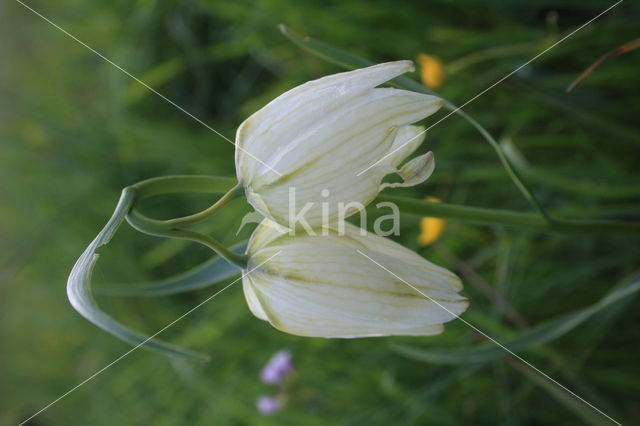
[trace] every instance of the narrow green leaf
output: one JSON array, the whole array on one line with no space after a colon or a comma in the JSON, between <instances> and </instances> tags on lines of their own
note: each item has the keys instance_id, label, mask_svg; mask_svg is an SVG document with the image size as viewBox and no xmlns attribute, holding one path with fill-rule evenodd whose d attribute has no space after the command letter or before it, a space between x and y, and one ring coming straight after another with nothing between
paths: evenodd
<instances>
[{"instance_id":1,"label":"narrow green leaf","mask_svg":"<svg viewBox=\"0 0 640 426\"><path fill-rule=\"evenodd\" d=\"M593 425L601 425L604 423L611 424L604 419L610 419L608 415L604 415L594 409L550 380L521 362L514 359L511 363L516 369L532 382L543 389L549 395L573 412L586 422ZM611 423L617 423L615 420Z\"/></svg>"},{"instance_id":2,"label":"narrow green leaf","mask_svg":"<svg viewBox=\"0 0 640 426\"><path fill-rule=\"evenodd\" d=\"M285 25L281 24L279 27L283 35L300 47L330 63L349 70L375 65L372 61L326 44L322 42L309 37L301 37L288 29ZM432 95L440 96L435 92L427 88L414 80L405 76L400 76L390 81L395 86L409 90Z\"/></svg>"},{"instance_id":3,"label":"narrow green leaf","mask_svg":"<svg viewBox=\"0 0 640 426\"><path fill-rule=\"evenodd\" d=\"M579 179L565 176L557 175L537 167L531 165L513 143L510 138L504 138L500 143L503 151L510 161L512 165L528 178L535 180L543 184L561 189L566 191L604 198L635 198L640 196L640 185L636 184L609 184L596 180Z\"/></svg>"},{"instance_id":4,"label":"narrow green leaf","mask_svg":"<svg viewBox=\"0 0 640 426\"><path fill-rule=\"evenodd\" d=\"M514 353L520 352L535 346L547 343L565 334L614 303L636 294L640 289L640 279L636 279L616 288L593 305L544 323L520 334L514 338L499 342ZM490 361L509 354L503 348L492 343L473 347L445 349L425 349L407 345L394 344L390 345L394 351L415 360L434 363L455 364Z\"/></svg>"},{"instance_id":5,"label":"narrow green leaf","mask_svg":"<svg viewBox=\"0 0 640 426\"><path fill-rule=\"evenodd\" d=\"M95 288L97 292L115 295L132 296L158 296L169 295L203 288L214 285L222 281L238 275L239 271L238 268L230 264L219 256L215 256L195 267L185 272L160 280L144 283L122 284L100 286ZM244 242L232 247L233 251L240 254L244 253L247 244Z\"/></svg>"},{"instance_id":6,"label":"narrow green leaf","mask_svg":"<svg viewBox=\"0 0 640 426\"><path fill-rule=\"evenodd\" d=\"M174 346L142 335L125 326L100 309L94 299L91 284L93 269L99 257L100 250L109 242L125 218L133 203L136 195L134 190L130 188L125 188L113 214L105 226L82 254L73 267L67 282L67 295L72 306L84 317L91 322L114 336L134 345L144 347L164 354L182 357L195 360L204 361L208 360L208 356L203 354L184 350Z\"/></svg>"},{"instance_id":7,"label":"narrow green leaf","mask_svg":"<svg viewBox=\"0 0 640 426\"><path fill-rule=\"evenodd\" d=\"M152 68L144 73L139 79L143 81L149 86L158 89L177 75L184 71L186 64L184 59L180 57L174 57ZM134 80L128 86L125 93L126 97L129 102L136 102L151 92L145 86Z\"/></svg>"},{"instance_id":8,"label":"narrow green leaf","mask_svg":"<svg viewBox=\"0 0 640 426\"><path fill-rule=\"evenodd\" d=\"M418 199L398 196L387 195L383 193L377 196L376 201L385 201L394 203L403 213L421 216L438 217L488 225L513 226L521 228L529 228L569 234L592 234L611 235L616 234L627 235L640 233L640 222L595 219L573 220L556 219L552 222L548 222L542 217L538 215L500 209L491 209L469 206L465 206L442 203L436 203Z\"/></svg>"}]
</instances>

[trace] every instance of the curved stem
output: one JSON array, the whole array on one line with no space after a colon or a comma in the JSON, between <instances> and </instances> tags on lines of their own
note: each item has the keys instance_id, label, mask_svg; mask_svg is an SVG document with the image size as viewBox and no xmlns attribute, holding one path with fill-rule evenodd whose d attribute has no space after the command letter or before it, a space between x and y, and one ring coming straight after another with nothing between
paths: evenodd
<instances>
[{"instance_id":1,"label":"curved stem","mask_svg":"<svg viewBox=\"0 0 640 426\"><path fill-rule=\"evenodd\" d=\"M181 239L197 242L213 250L230 263L241 269L245 268L248 260L247 256L235 253L227 248L213 237L194 231L181 228L181 227L193 224L208 218L232 200L241 196L243 187L232 178L224 178L212 176L169 176L149 179L130 186L125 189L133 192L135 197L131 207L126 217L127 222L138 231L151 235ZM168 220L159 220L148 217L135 209L135 202L148 197L177 192L201 192L214 193L225 192L221 198L205 210L195 214Z\"/></svg>"},{"instance_id":2,"label":"curved stem","mask_svg":"<svg viewBox=\"0 0 640 426\"><path fill-rule=\"evenodd\" d=\"M153 223L155 227L159 228L170 229L176 228L183 226L193 224L207 218L212 215L229 202L241 196L243 188L241 184L238 183L228 191L217 201L205 210L191 215L167 220L159 220L147 217L147 216L135 211L138 216L148 223ZM132 207L132 212L135 210Z\"/></svg>"},{"instance_id":3,"label":"curved stem","mask_svg":"<svg viewBox=\"0 0 640 426\"><path fill-rule=\"evenodd\" d=\"M204 175L176 175L168 176L156 177L144 180L129 187L136 191L138 200L152 196L180 192L226 193L237 184L237 179L230 177L223 177Z\"/></svg>"},{"instance_id":4,"label":"curved stem","mask_svg":"<svg viewBox=\"0 0 640 426\"><path fill-rule=\"evenodd\" d=\"M455 74L468 67L490 59L513 56L540 50L542 48L547 47L556 41L556 37L552 37L548 42L546 38L543 43L538 41L521 43L503 46L498 46L474 52L447 63L447 74Z\"/></svg>"},{"instance_id":5,"label":"curved stem","mask_svg":"<svg viewBox=\"0 0 640 426\"><path fill-rule=\"evenodd\" d=\"M494 150L507 173L516 186L525 197L547 221L551 221L537 199L524 182L519 174L513 166L499 144L488 131L473 118L450 102L445 99L445 106L466 120L487 140Z\"/></svg>"},{"instance_id":6,"label":"curved stem","mask_svg":"<svg viewBox=\"0 0 640 426\"><path fill-rule=\"evenodd\" d=\"M640 222L624 222L601 220L571 220L555 219L550 221L540 215L504 210L454 205L443 203L432 203L420 200L384 195L379 195L377 200L395 203L403 213L418 215L460 220L479 224L513 226L532 229L545 230L562 233L577 234L640 234Z\"/></svg>"},{"instance_id":7,"label":"curved stem","mask_svg":"<svg viewBox=\"0 0 640 426\"><path fill-rule=\"evenodd\" d=\"M138 231L145 233L149 235L174 238L187 240L199 243L211 249L227 261L240 269L245 269L248 262L248 256L236 253L230 250L218 241L212 237L195 231L178 228L168 228L164 226L157 226L155 221L151 220L138 212L132 210L126 217L127 222Z\"/></svg>"},{"instance_id":8,"label":"curved stem","mask_svg":"<svg viewBox=\"0 0 640 426\"><path fill-rule=\"evenodd\" d=\"M508 137L500 142L501 148L512 164L522 173L529 178L536 180L543 184L567 191L582 194L604 198L634 198L640 196L640 185L631 183L626 185L616 184L609 184L597 181L561 176L536 167L530 164L521 152L516 147Z\"/></svg>"}]
</instances>

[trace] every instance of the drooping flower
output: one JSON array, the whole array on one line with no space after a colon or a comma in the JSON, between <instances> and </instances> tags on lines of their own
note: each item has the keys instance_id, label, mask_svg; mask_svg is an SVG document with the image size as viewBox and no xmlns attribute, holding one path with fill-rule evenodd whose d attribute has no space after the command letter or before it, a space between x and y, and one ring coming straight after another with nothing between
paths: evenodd
<instances>
[{"instance_id":1,"label":"drooping flower","mask_svg":"<svg viewBox=\"0 0 640 426\"><path fill-rule=\"evenodd\" d=\"M431 217L423 217L420 221L420 234L418 238L418 245L423 247L431 244L437 240L442 234L446 225L445 219ZM430 196L426 198L427 201L434 202L441 202L438 198Z\"/></svg>"},{"instance_id":2,"label":"drooping flower","mask_svg":"<svg viewBox=\"0 0 640 426\"><path fill-rule=\"evenodd\" d=\"M260 375L263 382L267 384L279 384L289 375L294 372L292 354L285 349L274 354L262 370Z\"/></svg>"},{"instance_id":3,"label":"drooping flower","mask_svg":"<svg viewBox=\"0 0 640 426\"><path fill-rule=\"evenodd\" d=\"M261 414L266 415L271 415L275 414L282 409L282 403L278 397L268 396L260 396L256 401L256 407Z\"/></svg>"},{"instance_id":4,"label":"drooping flower","mask_svg":"<svg viewBox=\"0 0 640 426\"><path fill-rule=\"evenodd\" d=\"M269 322L279 330L296 335L316 337L358 337L392 335L433 335L442 332L444 323L457 317L468 307L467 301L459 292L463 289L459 278L451 272L433 264L406 248L388 239L372 234L362 235L360 228L347 223L337 224L344 229L330 229L328 235L305 235L291 236L286 230L266 218L254 231L247 250L249 257L248 273L243 275L243 287L245 296L252 313L259 318Z\"/></svg>"},{"instance_id":5,"label":"drooping flower","mask_svg":"<svg viewBox=\"0 0 640 426\"><path fill-rule=\"evenodd\" d=\"M339 205L355 202L365 205L372 201L384 186L409 186L425 181L433 167L433 156L429 153L400 165L420 144L424 138L424 128L412 125L437 111L443 103L440 98L414 92L377 86L413 69L412 61L397 61L332 75L305 83L283 94L252 115L239 127L236 137L236 169L239 182L244 186L247 199L259 212L284 226L291 226L291 215L308 207L304 214L305 221L312 227L320 225L324 219L330 223L341 216ZM396 172L404 181L381 185L382 178ZM326 203L328 210L322 211L321 203ZM352 208L346 215L356 213Z\"/></svg>"}]
</instances>

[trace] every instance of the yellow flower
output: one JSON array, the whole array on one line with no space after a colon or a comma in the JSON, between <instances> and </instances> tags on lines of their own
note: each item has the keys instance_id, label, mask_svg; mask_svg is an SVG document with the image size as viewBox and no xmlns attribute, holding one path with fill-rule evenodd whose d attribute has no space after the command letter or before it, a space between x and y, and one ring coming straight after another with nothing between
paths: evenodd
<instances>
[{"instance_id":1,"label":"yellow flower","mask_svg":"<svg viewBox=\"0 0 640 426\"><path fill-rule=\"evenodd\" d=\"M441 235L444 230L446 223L443 219L431 217L423 217L420 222L420 228L421 232L418 238L418 244L423 247L429 245L438 239ZM426 200L430 202L439 202L442 201L435 197L427 197Z\"/></svg>"},{"instance_id":2,"label":"yellow flower","mask_svg":"<svg viewBox=\"0 0 640 426\"><path fill-rule=\"evenodd\" d=\"M417 60L421 69L421 80L424 85L432 89L437 89L442 85L444 77L444 65L437 57L422 53L418 55Z\"/></svg>"}]
</instances>

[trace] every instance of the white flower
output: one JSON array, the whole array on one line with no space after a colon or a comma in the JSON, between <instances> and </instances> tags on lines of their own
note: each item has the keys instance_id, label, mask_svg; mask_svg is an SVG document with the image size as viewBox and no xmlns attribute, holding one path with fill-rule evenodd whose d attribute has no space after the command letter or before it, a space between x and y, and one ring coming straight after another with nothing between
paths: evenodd
<instances>
[{"instance_id":1,"label":"white flower","mask_svg":"<svg viewBox=\"0 0 640 426\"><path fill-rule=\"evenodd\" d=\"M433 169L433 156L429 153L410 161L403 167L398 167L420 144L424 138L424 127L410 125L436 112L442 104L442 100L436 97L392 88L375 87L414 68L411 61L396 61L329 76L303 84L281 95L243 122L236 134L236 167L238 179L244 186L248 201L261 213L285 226L289 226L292 213L290 206L290 187L295 189L294 211L299 212L309 203L315 204L305 212L304 218L312 228L322 223L323 216L329 224L341 216L338 209L339 203L355 202L365 205L372 201L384 186L408 186L417 184L427 179ZM404 181L380 185L384 175L397 172ZM328 211L323 213L320 206L324 202L328 204ZM353 208L347 215L356 213Z\"/></svg>"},{"instance_id":2,"label":"white flower","mask_svg":"<svg viewBox=\"0 0 640 426\"><path fill-rule=\"evenodd\" d=\"M459 316L468 306L467 300L459 293L463 286L455 274L431 263L408 249L388 239L371 234L363 236L360 229L347 223L342 236L334 229L327 235L290 236L288 231L266 218L253 233L247 251L251 259L243 276L243 290L250 309L255 316L269 322L279 330L296 335L318 337L358 337L392 335L433 335L442 332L444 323Z\"/></svg>"}]
</instances>

